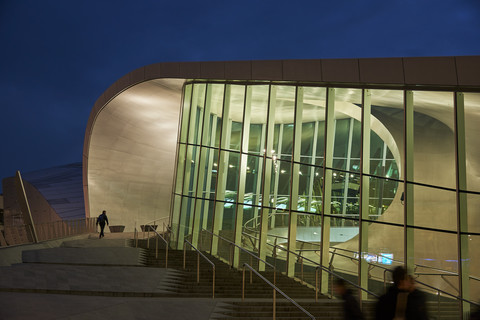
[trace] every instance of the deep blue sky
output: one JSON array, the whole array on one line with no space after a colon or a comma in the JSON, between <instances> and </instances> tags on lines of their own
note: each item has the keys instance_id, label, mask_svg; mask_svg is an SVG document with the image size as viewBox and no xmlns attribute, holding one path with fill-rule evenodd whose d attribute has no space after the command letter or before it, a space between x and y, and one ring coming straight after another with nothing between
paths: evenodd
<instances>
[{"instance_id":1,"label":"deep blue sky","mask_svg":"<svg viewBox=\"0 0 480 320\"><path fill-rule=\"evenodd\" d=\"M143 65L167 61L246 60L254 59L290 59L480 55L480 0L362 0L270 1L265 0L245 1L183 1L139 0L135 1L67 0L0 0L0 179L14 175L16 169L24 172L81 161L84 133L89 114L96 99L114 82L123 75Z\"/></svg>"}]
</instances>

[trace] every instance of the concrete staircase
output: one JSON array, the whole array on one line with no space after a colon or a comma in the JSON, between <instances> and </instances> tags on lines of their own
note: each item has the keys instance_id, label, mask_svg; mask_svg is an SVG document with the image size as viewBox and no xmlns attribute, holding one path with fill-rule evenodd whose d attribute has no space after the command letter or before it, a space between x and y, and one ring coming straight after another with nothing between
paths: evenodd
<instances>
[{"instance_id":1,"label":"concrete staircase","mask_svg":"<svg viewBox=\"0 0 480 320\"><path fill-rule=\"evenodd\" d=\"M252 280L250 284L250 272L245 272L245 301L241 302L242 292L242 272L231 267L220 259L203 252L215 265L216 272L215 283L215 299L221 300L217 305L211 319L271 319L273 312L273 289L255 274L252 275ZM212 267L201 257L200 262L200 280L197 284L197 252L188 250L186 254L186 268L183 270L183 251L177 250L169 250L168 263L168 268L173 268L181 271L182 275L175 279L171 279L169 290L173 296L191 297L212 297ZM276 277L276 283L277 287L311 313L318 319L342 319L341 301L328 299L324 296L319 295L319 302L315 302L315 294L314 290L289 277L277 272ZM276 319L307 319L306 315L290 302L277 293ZM165 268L165 253L163 249L159 250L158 259L155 258L155 251L152 245L153 239L148 250L146 240L140 240L138 246L145 249L145 266ZM273 271L260 272L265 277L273 283Z\"/></svg>"},{"instance_id":2,"label":"concrete staircase","mask_svg":"<svg viewBox=\"0 0 480 320\"><path fill-rule=\"evenodd\" d=\"M245 301L241 302L242 290L242 271L232 268L225 262L202 251L216 266L215 289L215 299L220 299L210 319L271 319L273 314L273 289L253 273L251 284L250 282L250 272L245 272ZM197 284L197 252L189 250L186 251L186 268L183 270L183 251L169 249L168 267L179 271L177 277L170 277L166 289L172 296L190 298L212 298L212 266L200 257L200 269L199 280ZM319 300L315 303L315 293L313 289L277 271L276 276L276 286L318 319L342 319L342 302L337 299L331 299L319 294ZM428 301L427 306L429 311L430 319L454 320L458 319L458 302L442 301L439 306L436 301ZM155 258L155 240L150 240L150 249L147 249L147 240L139 240L138 246L144 249L144 255L142 261L145 266L165 268L165 252L163 248L159 249L158 258ZM277 293L276 319L308 319L307 315ZM366 319L374 319L374 313L376 301L364 301L362 307ZM273 283L273 271L265 271L260 273ZM244 262L250 263L250 259L245 256L240 265ZM305 278L308 282L308 272Z\"/></svg>"}]
</instances>

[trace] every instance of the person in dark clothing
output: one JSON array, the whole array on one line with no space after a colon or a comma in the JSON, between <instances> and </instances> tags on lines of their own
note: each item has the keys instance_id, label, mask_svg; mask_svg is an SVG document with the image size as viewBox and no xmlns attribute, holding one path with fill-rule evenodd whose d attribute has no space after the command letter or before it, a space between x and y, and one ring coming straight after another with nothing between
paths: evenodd
<instances>
[{"instance_id":1,"label":"person in dark clothing","mask_svg":"<svg viewBox=\"0 0 480 320\"><path fill-rule=\"evenodd\" d=\"M400 266L394 269L392 274L394 285L390 287L386 294L382 295L376 305L376 320L390 320L394 319L415 320L428 320L428 315L426 309L426 298L422 291L415 288L415 284L413 278L408 276L406 270Z\"/></svg>"},{"instance_id":2,"label":"person in dark clothing","mask_svg":"<svg viewBox=\"0 0 480 320\"><path fill-rule=\"evenodd\" d=\"M406 319L413 319L424 320L428 319L428 316L426 302L426 296L423 292L416 288L415 279L411 275L407 275L407 286L406 290L409 292L407 301L406 312Z\"/></svg>"},{"instance_id":3,"label":"person in dark clothing","mask_svg":"<svg viewBox=\"0 0 480 320\"><path fill-rule=\"evenodd\" d=\"M475 311L470 314L470 320L480 320L480 309L476 309Z\"/></svg>"},{"instance_id":4,"label":"person in dark clothing","mask_svg":"<svg viewBox=\"0 0 480 320\"><path fill-rule=\"evenodd\" d=\"M101 229L99 237L100 238L104 237L104 232L105 224L109 224L105 209L102 213L97 219L96 224L97 226L100 225L100 229Z\"/></svg>"},{"instance_id":5,"label":"person in dark clothing","mask_svg":"<svg viewBox=\"0 0 480 320\"><path fill-rule=\"evenodd\" d=\"M334 289L335 293L341 297L343 301L343 305L344 317L345 320L363 320L364 318L359 304L357 300L353 295L352 290L347 287L347 283L342 278L336 278L334 282Z\"/></svg>"}]
</instances>

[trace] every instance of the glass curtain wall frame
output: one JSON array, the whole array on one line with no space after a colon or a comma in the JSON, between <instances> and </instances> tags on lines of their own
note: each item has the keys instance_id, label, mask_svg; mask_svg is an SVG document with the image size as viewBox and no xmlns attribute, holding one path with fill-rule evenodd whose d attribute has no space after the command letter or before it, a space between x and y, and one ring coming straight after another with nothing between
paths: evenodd
<instances>
[{"instance_id":1,"label":"glass curtain wall frame","mask_svg":"<svg viewBox=\"0 0 480 320\"><path fill-rule=\"evenodd\" d=\"M226 101L241 101L241 118L227 120L219 113L209 117L212 144L190 142L190 131L198 132L199 114L193 115L187 101L190 85L190 101L194 100L195 83L186 85L179 140L177 170L172 224L187 226L191 234L192 215L188 215L189 202L181 197L194 197L201 213L197 224L197 208L193 209L193 225L210 226L213 231L231 232L229 239L245 245L247 229L252 237L248 248L265 257L273 252L270 245L275 237L269 237L262 243L262 233L276 233L288 239L285 247L298 249L297 244L304 240L301 235L313 221L321 230L318 242L322 250L321 259L325 267L331 259L331 247L353 251L359 264L371 263L373 253L380 261L404 264L410 268L429 258L417 250L426 237L456 233L456 246L449 251L449 261L455 255L458 262L456 283L463 297L471 299L478 292L471 277L476 277L470 244L476 239L479 229L475 214L480 190L476 182L475 139L479 93L468 93L410 90L332 88L279 84L237 84L243 94L240 98L222 99L221 112L227 110ZM429 152L420 149L433 138L420 133L424 125L449 137L442 147L429 146ZM325 115L323 119L309 119L307 109L312 107L307 90L324 92L324 103L312 103ZM349 240L332 245L338 223L358 228L358 233ZM450 171L442 178L418 171L431 163L437 165L444 155ZM439 199L449 199L450 207L438 208L436 216L448 216L449 220L435 219L421 208L438 205ZM235 207L229 223L218 224L219 214L231 202ZM377 236L403 233L402 237L379 242ZM262 105L263 114L258 122L252 115L256 105ZM201 162L205 150L205 165L199 170L186 163ZM356 281L366 288L361 269L356 269ZM249 98L252 110L249 124L245 117ZM224 129L236 138L226 145ZM223 183L218 170L223 165L225 187L217 185ZM187 178L189 170L197 173L196 181ZM213 153L211 171L208 166L209 152ZM296 229L295 240L289 231L294 225ZM196 190L190 188L193 182L202 187ZM230 84L219 84L228 92ZM282 169L289 179L282 181ZM208 198L209 210L203 209ZM211 181L210 191L204 181ZM221 163L228 155L227 165ZM282 108L286 109L287 115L282 115ZM227 199L229 192L235 199ZM254 98L256 89L260 98ZM288 199L282 207L283 198Z\"/></svg>"}]
</instances>

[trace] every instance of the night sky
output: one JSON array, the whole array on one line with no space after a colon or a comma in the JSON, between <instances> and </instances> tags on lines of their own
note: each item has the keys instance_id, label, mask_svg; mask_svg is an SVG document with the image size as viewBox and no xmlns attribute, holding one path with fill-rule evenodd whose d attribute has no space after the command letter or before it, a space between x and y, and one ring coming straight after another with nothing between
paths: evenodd
<instances>
[{"instance_id":1,"label":"night sky","mask_svg":"<svg viewBox=\"0 0 480 320\"><path fill-rule=\"evenodd\" d=\"M390 57L480 55L480 0L410 0L268 1L264 0L248 1L166 1L36 0L0 0L0 106L1 110L0 141L0 179L14 175L16 170L26 172L81 161L84 136L89 114L97 98L117 79L136 68L157 62L190 61Z\"/></svg>"}]
</instances>

